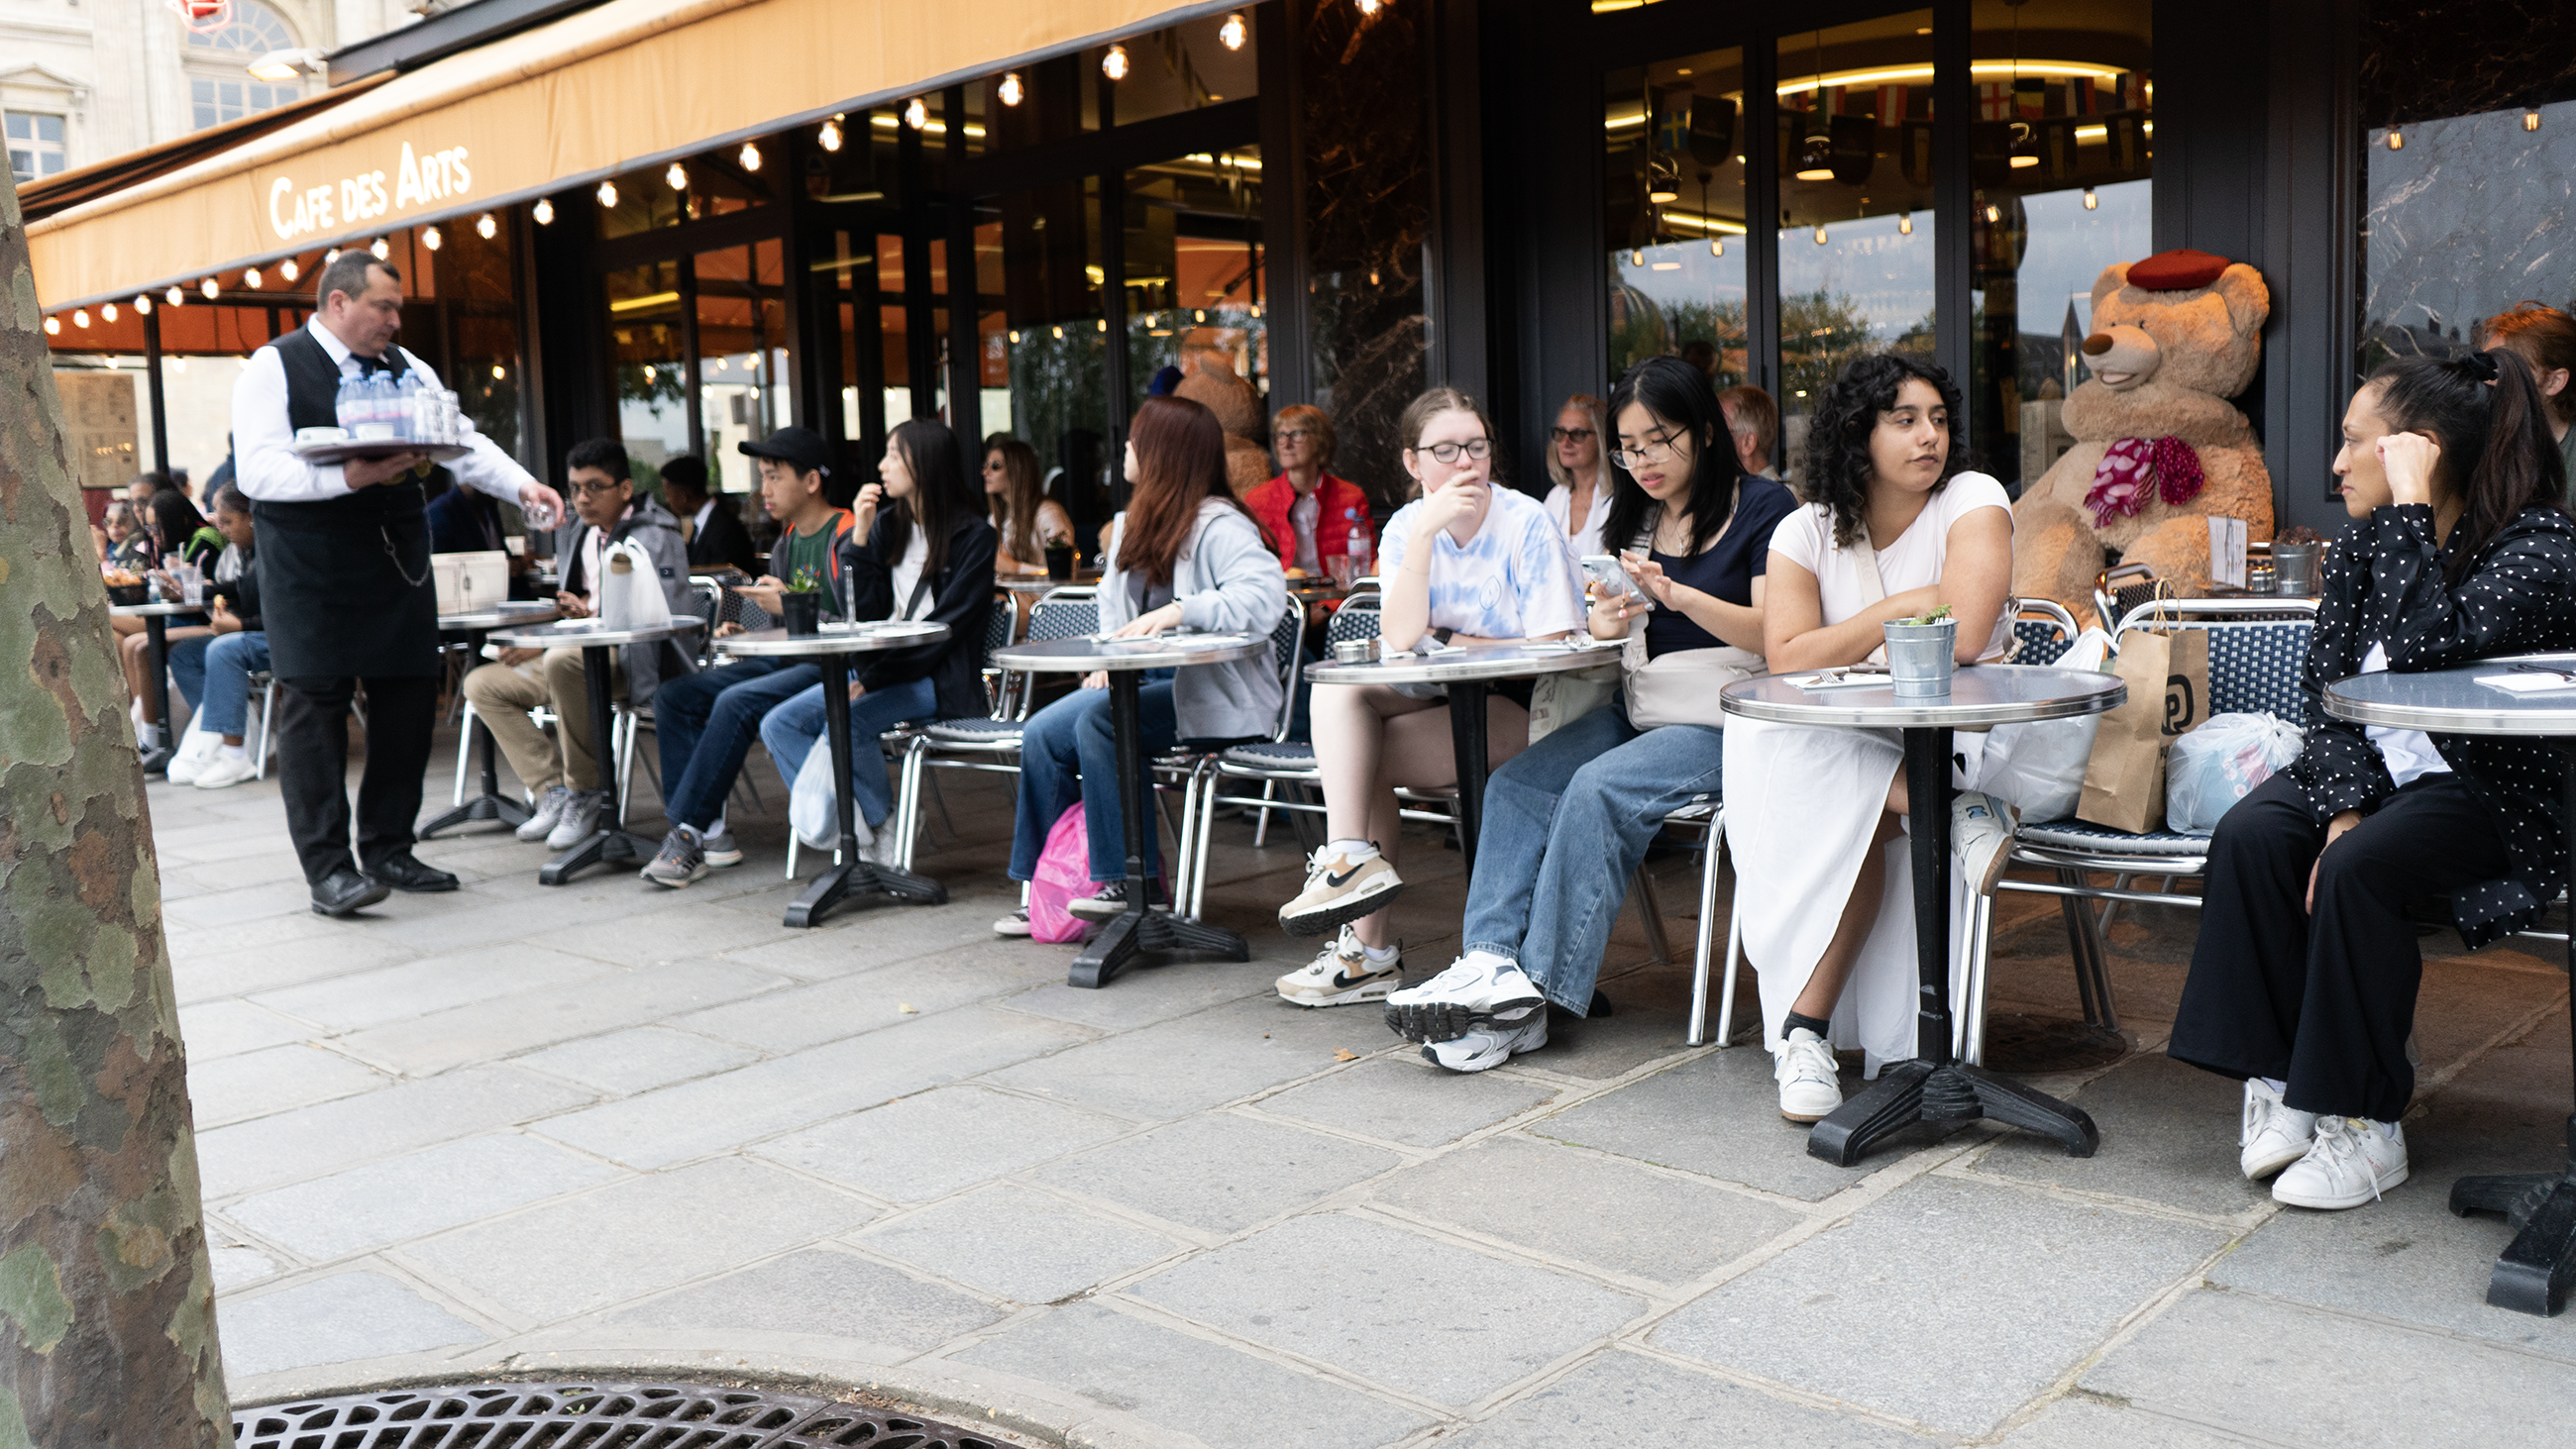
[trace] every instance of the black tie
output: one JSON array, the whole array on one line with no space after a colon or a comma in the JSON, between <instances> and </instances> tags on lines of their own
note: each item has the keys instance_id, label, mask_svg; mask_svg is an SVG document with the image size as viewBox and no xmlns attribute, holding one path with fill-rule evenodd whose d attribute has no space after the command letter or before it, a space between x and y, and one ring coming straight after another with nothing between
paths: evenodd
<instances>
[{"instance_id":1,"label":"black tie","mask_svg":"<svg viewBox=\"0 0 2576 1449\"><path fill-rule=\"evenodd\" d=\"M396 371L393 365L381 356L370 357L352 353L352 357L361 367L360 377L367 377L379 372L390 373Z\"/></svg>"}]
</instances>

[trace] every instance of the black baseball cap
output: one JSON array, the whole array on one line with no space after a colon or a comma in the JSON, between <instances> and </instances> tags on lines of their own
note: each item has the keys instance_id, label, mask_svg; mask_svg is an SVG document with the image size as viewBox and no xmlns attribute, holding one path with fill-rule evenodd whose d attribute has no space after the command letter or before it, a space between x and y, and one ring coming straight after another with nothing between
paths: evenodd
<instances>
[{"instance_id":1,"label":"black baseball cap","mask_svg":"<svg viewBox=\"0 0 2576 1449\"><path fill-rule=\"evenodd\" d=\"M791 425L776 429L761 439L737 443L739 452L750 457L772 459L786 463L801 472L829 473L832 454L830 447L820 435L805 426Z\"/></svg>"}]
</instances>

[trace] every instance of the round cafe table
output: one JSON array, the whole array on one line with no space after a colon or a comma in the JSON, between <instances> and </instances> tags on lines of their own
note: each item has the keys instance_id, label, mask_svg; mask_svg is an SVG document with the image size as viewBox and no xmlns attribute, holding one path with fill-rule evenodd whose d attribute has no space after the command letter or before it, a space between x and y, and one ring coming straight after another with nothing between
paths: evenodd
<instances>
[{"instance_id":1,"label":"round cafe table","mask_svg":"<svg viewBox=\"0 0 2576 1449\"><path fill-rule=\"evenodd\" d=\"M1306 667L1303 677L1317 685L1383 684L1432 684L1446 687L1458 789L1458 831L1463 871L1472 879L1488 770L1487 699L1493 682L1590 668L1619 657L1620 643L1592 641L1587 637L1571 641L1468 648L1445 648L1429 654L1397 653L1371 661L1323 661Z\"/></svg>"},{"instance_id":2,"label":"round cafe table","mask_svg":"<svg viewBox=\"0 0 2576 1449\"><path fill-rule=\"evenodd\" d=\"M880 621L854 625L828 624L814 636L796 636L775 628L717 638L717 651L736 657L812 660L823 670L825 694L825 748L830 749L836 789L839 863L821 875L785 913L784 925L800 929L818 924L833 906L856 892L880 892L927 904L944 904L949 896L943 884L898 867L862 860L857 835L853 750L849 704L829 699L836 684L845 686L853 660L857 655L938 643L951 633L946 624L916 621Z\"/></svg>"},{"instance_id":3,"label":"round cafe table","mask_svg":"<svg viewBox=\"0 0 2576 1449\"><path fill-rule=\"evenodd\" d=\"M652 643L705 628L703 620L684 614L658 626L613 630L596 618L569 620L534 627L514 626L492 633L491 639L505 647L528 648L579 647L582 651L591 724L592 751L602 789L612 789L613 730L611 650L629 644ZM622 818L611 816L598 830L540 868L539 883L559 886L590 865L652 859L659 843L624 830Z\"/></svg>"},{"instance_id":4,"label":"round cafe table","mask_svg":"<svg viewBox=\"0 0 2576 1449\"><path fill-rule=\"evenodd\" d=\"M1774 675L1736 681L1721 691L1724 712L1782 724L1901 729L1911 814L1908 821L1920 996L1915 1059L1884 1066L1876 1082L1811 1128L1809 1154L1849 1167L1874 1144L1918 1122L1953 1122L1988 1117L2060 1139L2071 1156L2089 1157L2098 1145L2098 1129L2083 1110L1953 1058L1950 986L1951 751L1953 730L2106 713L2126 701L2126 686L2112 674L2039 666L1979 665L1959 667L1946 697L1897 699L1890 684L1808 691L1796 682L1813 674ZM1806 903L1805 909L1832 909L1827 903Z\"/></svg>"},{"instance_id":5,"label":"round cafe table","mask_svg":"<svg viewBox=\"0 0 2576 1449\"><path fill-rule=\"evenodd\" d=\"M2328 686L2322 701L2328 715L2357 724L2461 735L2515 736L2543 740L2572 764L2562 788L2570 826L2570 847L2576 850L2576 677L2567 680L2568 689L2518 695L2477 683L2478 679L2531 672L2514 668L2520 662L2576 673L2576 654L2486 660L2438 671L2366 674ZM2541 1316L2560 1313L2576 1275L2576 1114L2567 1121L2569 1156L2563 1167L2544 1173L2463 1177L2454 1183L2448 1203L2462 1217L2478 1211L2502 1212L2515 1235L2494 1263L2485 1300L2489 1305ZM2570 969L2576 972L2576 931L2571 931L2567 950ZM2576 998L2570 998L2571 1021L2576 1023Z\"/></svg>"},{"instance_id":6,"label":"round cafe table","mask_svg":"<svg viewBox=\"0 0 2576 1449\"><path fill-rule=\"evenodd\" d=\"M1245 940L1231 930L1183 919L1152 903L1143 865L1145 830L1151 828L1143 776L1139 674L1145 671L1222 663L1265 655L1271 647L1266 636L1177 632L1127 638L1083 637L1022 644L994 652L996 667L1035 672L1108 674L1119 794L1126 846L1126 909L1100 932L1071 965L1068 985L1093 989L1105 985L1139 952L1209 951L1239 963L1250 958Z\"/></svg>"},{"instance_id":7,"label":"round cafe table","mask_svg":"<svg viewBox=\"0 0 2576 1449\"><path fill-rule=\"evenodd\" d=\"M479 764L479 794L465 799L461 767L454 807L417 828L416 837L426 839L441 830L473 821L495 821L513 829L531 817L530 806L499 792L496 740L478 713L472 721L472 733ZM534 601L507 601L486 608L438 616L440 634L461 636L470 660L479 660L487 636L492 630L537 625L555 619L560 612L553 603Z\"/></svg>"},{"instance_id":8,"label":"round cafe table","mask_svg":"<svg viewBox=\"0 0 2576 1449\"><path fill-rule=\"evenodd\" d=\"M170 616L203 613L204 605L192 605L181 602L148 602L129 605L111 605L112 616L141 618L145 621L148 654L147 673L148 702L147 719L150 738L140 741L143 766L147 774L163 772L176 752L170 734L167 662L166 621Z\"/></svg>"}]
</instances>

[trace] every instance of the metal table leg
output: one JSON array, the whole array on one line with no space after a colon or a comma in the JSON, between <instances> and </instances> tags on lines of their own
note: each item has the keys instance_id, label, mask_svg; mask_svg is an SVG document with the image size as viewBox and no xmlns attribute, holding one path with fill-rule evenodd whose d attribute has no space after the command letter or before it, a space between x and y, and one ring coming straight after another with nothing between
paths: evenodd
<instances>
[{"instance_id":1,"label":"metal table leg","mask_svg":"<svg viewBox=\"0 0 2576 1449\"><path fill-rule=\"evenodd\" d=\"M818 925L831 908L853 892L881 891L926 904L945 904L948 894L943 884L901 869L860 860L859 856L849 700L831 697L846 686L850 656L834 655L822 662L826 735L817 747L830 749L837 792L839 864L824 872L785 913L784 924L795 929Z\"/></svg>"},{"instance_id":2,"label":"metal table leg","mask_svg":"<svg viewBox=\"0 0 2576 1449\"><path fill-rule=\"evenodd\" d=\"M163 773L176 754L170 728L167 673L166 618L159 614L146 615L148 718L153 728L153 738L144 746L142 763L146 774Z\"/></svg>"},{"instance_id":3,"label":"metal table leg","mask_svg":"<svg viewBox=\"0 0 2576 1449\"><path fill-rule=\"evenodd\" d=\"M1950 995L1950 729L1909 727L1903 733L1911 816L1908 821L1918 953L1920 1003L1916 1059L1884 1066L1877 1082L1814 1126L1809 1138L1809 1154L1847 1167L1877 1142L1917 1122L1953 1122L1988 1117L2058 1138L2071 1156L2090 1157L2098 1145L2098 1130L2083 1110L1953 1059Z\"/></svg>"},{"instance_id":4,"label":"metal table leg","mask_svg":"<svg viewBox=\"0 0 2576 1449\"><path fill-rule=\"evenodd\" d=\"M539 869L539 883L559 886L590 865L651 860L659 843L624 830L622 823L612 818L606 825ZM611 774L613 712L610 651L615 645L585 645L582 651L590 717L595 768L601 783Z\"/></svg>"},{"instance_id":5,"label":"metal table leg","mask_svg":"<svg viewBox=\"0 0 2576 1449\"><path fill-rule=\"evenodd\" d=\"M1126 911L1108 923L1075 960L1068 975L1068 985L1093 990L1108 983L1138 952L1208 951L1235 962L1249 961L1248 947L1242 936L1230 930L1184 919L1151 904L1144 866L1144 830L1151 828L1143 777L1139 675L1133 669L1109 673L1114 739L1118 759L1117 778L1126 846Z\"/></svg>"},{"instance_id":6,"label":"metal table leg","mask_svg":"<svg viewBox=\"0 0 2576 1449\"><path fill-rule=\"evenodd\" d=\"M440 830L475 821L495 821L513 829L529 820L533 811L524 803L501 795L498 782L496 739L478 713L473 719L480 776L480 793L416 829L416 838L427 839ZM465 631L469 659L479 658L485 639L484 631Z\"/></svg>"},{"instance_id":7,"label":"metal table leg","mask_svg":"<svg viewBox=\"0 0 2576 1449\"><path fill-rule=\"evenodd\" d=\"M1463 874L1471 881L1481 826L1482 806L1488 775L1488 685L1482 681L1455 682L1446 687L1457 775L1458 829Z\"/></svg>"}]
</instances>

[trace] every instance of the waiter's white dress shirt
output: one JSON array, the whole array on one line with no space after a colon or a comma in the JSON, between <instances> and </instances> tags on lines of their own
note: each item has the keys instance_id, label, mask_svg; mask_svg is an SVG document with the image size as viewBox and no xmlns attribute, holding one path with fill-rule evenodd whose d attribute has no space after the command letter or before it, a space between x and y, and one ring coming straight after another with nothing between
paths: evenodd
<instances>
[{"instance_id":1,"label":"waiter's white dress shirt","mask_svg":"<svg viewBox=\"0 0 2576 1449\"><path fill-rule=\"evenodd\" d=\"M281 357L274 347L261 347L250 357L234 389L231 416L236 458L236 482L247 497L272 502L323 502L352 493L339 465L318 466L304 461L294 450L294 429L288 413L288 384ZM515 505L531 475L478 431L470 418L465 418L462 439L473 451L444 465L458 482ZM345 377L364 371L348 347L316 317L307 321L306 330L323 347ZM411 369L430 386L441 386L432 368L397 345L386 360Z\"/></svg>"}]
</instances>

